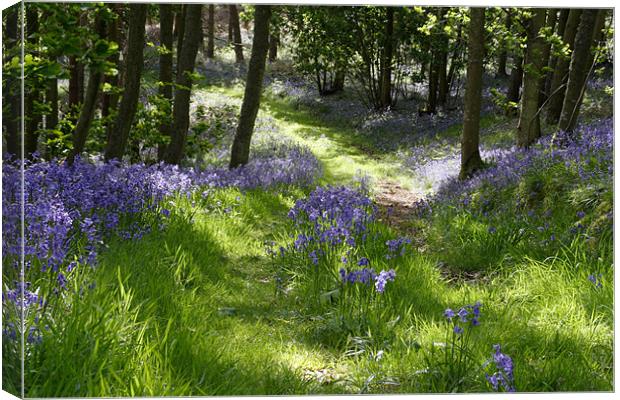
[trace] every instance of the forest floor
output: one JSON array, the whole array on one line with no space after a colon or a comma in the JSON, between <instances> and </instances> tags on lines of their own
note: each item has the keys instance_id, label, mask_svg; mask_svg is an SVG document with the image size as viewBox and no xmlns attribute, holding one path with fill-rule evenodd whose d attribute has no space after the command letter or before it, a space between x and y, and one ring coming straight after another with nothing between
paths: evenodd
<instances>
[{"instance_id":1,"label":"forest floor","mask_svg":"<svg viewBox=\"0 0 620 400\"><path fill-rule=\"evenodd\" d=\"M101 254L96 274L97 288L74 306L75 327L87 340L51 342L40 360L31 360L37 372L28 378L29 396L122 396L366 393L486 392L493 390L485 378L496 343L513 358L515 366L514 384L519 391L612 390L613 290L607 246L600 245L600 258L586 256L586 246L578 240L547 257L547 243L526 254L501 242L514 242L519 228L502 208L495 220L450 205L445 221L438 215L434 221L450 241L434 238L427 220L417 220L416 202L425 199L459 170L459 116L425 121L377 115L367 120L344 107L347 98L300 100L268 88L262 101L256 130L300 143L314 154L324 170L316 186L354 185L364 180L379 211L375 241L361 247L377 268L396 268L396 281L390 287L391 310L378 310L381 327L352 335L336 316L330 293L322 293L317 307L298 282L282 287L278 279L282 266L266 250L271 243L290 245L294 232L288 211L313 189L293 186L271 190L210 189L193 197L177 196L163 201L171 216L167 226L136 241L112 239ZM443 312L478 302L483 304L482 320L466 350L467 370L457 371L440 354L455 338ZM515 119L489 113L482 119L482 157L510 152ZM192 107L241 103L243 92L241 85L197 87ZM392 260L385 256L386 239L410 238L413 250ZM574 218L575 208L558 209L551 222L567 227L563 219ZM72 363L90 375L71 368L59 368L67 354L72 354ZM589 274L601 271L602 287L591 285ZM497 198L498 204L515 200L510 193ZM538 220L528 222L536 236L540 228ZM402 135L419 125L419 134Z\"/></svg>"}]
</instances>

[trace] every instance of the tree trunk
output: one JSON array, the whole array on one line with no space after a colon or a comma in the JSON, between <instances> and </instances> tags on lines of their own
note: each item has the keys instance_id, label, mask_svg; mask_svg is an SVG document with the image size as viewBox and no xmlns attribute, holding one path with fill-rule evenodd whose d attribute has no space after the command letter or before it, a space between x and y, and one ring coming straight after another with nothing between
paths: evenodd
<instances>
[{"instance_id":1,"label":"tree trunk","mask_svg":"<svg viewBox=\"0 0 620 400\"><path fill-rule=\"evenodd\" d=\"M558 9L549 9L545 26L551 29L551 32L554 32L558 16ZM546 100L549 95L545 90L545 85L547 74L543 72L541 78L539 97L539 107L541 107ZM547 66L550 61L551 44L545 40L542 54L542 58L543 66Z\"/></svg>"},{"instance_id":2,"label":"tree trunk","mask_svg":"<svg viewBox=\"0 0 620 400\"><path fill-rule=\"evenodd\" d=\"M507 60L507 52L505 46L505 42L503 38L500 38L500 42L501 50L498 57L498 65L497 76L502 77L507 77L508 73L506 72ZM507 31L510 31L512 27L512 15L509 9L505 9L506 15L505 23Z\"/></svg>"},{"instance_id":3,"label":"tree trunk","mask_svg":"<svg viewBox=\"0 0 620 400\"><path fill-rule=\"evenodd\" d=\"M546 9L542 8L531 9L532 17L528 23L527 30L527 45L525 61L527 65L524 75L523 92L519 122L517 128L517 145L521 147L527 147L540 137L540 120L538 112L538 100L541 83L542 69L545 64L542 58L542 54L544 50L544 38L541 38L539 34L542 27L544 26L546 18Z\"/></svg>"},{"instance_id":4,"label":"tree trunk","mask_svg":"<svg viewBox=\"0 0 620 400\"><path fill-rule=\"evenodd\" d=\"M391 81L393 49L392 50L394 19L394 7L386 7L386 14L385 35L383 47L383 53L381 59L379 103L382 109L387 109L392 105L391 90Z\"/></svg>"},{"instance_id":5,"label":"tree trunk","mask_svg":"<svg viewBox=\"0 0 620 400\"><path fill-rule=\"evenodd\" d=\"M80 155L84 149L90 127L93 120L97 103L97 99L103 78L103 73L99 65L91 64L88 83L83 103L80 112L79 118L73 133L73 148L67 160L68 164L72 165L76 156ZM98 15L95 22L95 31L100 38L105 39L106 33L106 25L105 20Z\"/></svg>"},{"instance_id":6,"label":"tree trunk","mask_svg":"<svg viewBox=\"0 0 620 400\"><path fill-rule=\"evenodd\" d=\"M177 75L176 79L177 89L175 90L173 114L172 135L171 141L164 155L164 161L171 164L178 164L181 160L183 156L189 125L189 116L190 100L192 81L191 75L194 71L195 61L200 43L200 38L202 34L201 25L201 11L202 5L198 4L187 4L186 9L185 30L184 34L182 51L178 57Z\"/></svg>"},{"instance_id":7,"label":"tree trunk","mask_svg":"<svg viewBox=\"0 0 620 400\"><path fill-rule=\"evenodd\" d=\"M236 63L240 63L244 61L241 33L238 13L237 6L233 4L229 5L230 11L230 24L232 25L234 44L235 55Z\"/></svg>"},{"instance_id":8,"label":"tree trunk","mask_svg":"<svg viewBox=\"0 0 620 400\"><path fill-rule=\"evenodd\" d=\"M269 49L268 58L269 62L273 62L277 60L277 56L279 41L279 34L278 32L274 32L270 34L269 43Z\"/></svg>"},{"instance_id":9,"label":"tree trunk","mask_svg":"<svg viewBox=\"0 0 620 400\"><path fill-rule=\"evenodd\" d=\"M556 67L554 71L549 92L550 96L547 105L547 116L546 121L550 124L554 124L558 123L562 110L567 81L570 62L570 58L558 58L556 62ZM582 10L580 9L571 9L565 27L562 41L568 45L570 50L572 51Z\"/></svg>"},{"instance_id":10,"label":"tree trunk","mask_svg":"<svg viewBox=\"0 0 620 400\"><path fill-rule=\"evenodd\" d=\"M346 74L344 70L337 70L335 73L333 88L335 92L342 92L344 89L345 80L345 76Z\"/></svg>"},{"instance_id":11,"label":"tree trunk","mask_svg":"<svg viewBox=\"0 0 620 400\"><path fill-rule=\"evenodd\" d=\"M213 3L208 6L208 11L207 34L207 46L206 57L210 59L214 59L214 42L215 20L215 7Z\"/></svg>"},{"instance_id":12,"label":"tree trunk","mask_svg":"<svg viewBox=\"0 0 620 400\"><path fill-rule=\"evenodd\" d=\"M137 108L137 104L139 97L140 83L144 60L145 25L148 5L143 3L133 3L129 5L129 22L128 45L127 59L125 61L125 80L123 93L119 108L113 127L109 132L108 141L105 152L105 160L122 159L128 140L130 131Z\"/></svg>"},{"instance_id":13,"label":"tree trunk","mask_svg":"<svg viewBox=\"0 0 620 400\"><path fill-rule=\"evenodd\" d=\"M586 80L593 60L591 53L595 27L599 10L593 9L584 9L581 14L581 18L575 40L573 52L571 58L568 81L564 98L562 110L559 122L559 129L565 131L572 132L576 125L583 93L587 84Z\"/></svg>"},{"instance_id":14,"label":"tree trunk","mask_svg":"<svg viewBox=\"0 0 620 400\"><path fill-rule=\"evenodd\" d=\"M26 122L24 144L24 150L26 157L30 157L37 149L39 124L41 123L42 117L40 113L36 112L36 104L41 102L42 98L38 88L32 87L26 87L24 110L24 115ZM39 41L38 37L39 25L38 5L34 4L26 4L26 43L31 47L24 50L35 56L39 56Z\"/></svg>"},{"instance_id":15,"label":"tree trunk","mask_svg":"<svg viewBox=\"0 0 620 400\"><path fill-rule=\"evenodd\" d=\"M234 40L232 16L231 7L228 7L228 37L227 35L228 44L232 44Z\"/></svg>"},{"instance_id":16,"label":"tree trunk","mask_svg":"<svg viewBox=\"0 0 620 400\"><path fill-rule=\"evenodd\" d=\"M76 57L72 56L69 60L70 77L69 82L69 107L77 105L83 101L81 96L84 78L84 68L83 64L78 62Z\"/></svg>"},{"instance_id":17,"label":"tree trunk","mask_svg":"<svg viewBox=\"0 0 620 400\"><path fill-rule=\"evenodd\" d=\"M554 45L552 47L553 52L550 57L548 65L549 69L546 75L545 84L545 91L548 97L551 93L551 84L553 76L557 63L557 56L552 54L557 50ZM561 9L558 19L556 34L562 39L564 32L568 18L569 13L571 9Z\"/></svg>"},{"instance_id":18,"label":"tree trunk","mask_svg":"<svg viewBox=\"0 0 620 400\"><path fill-rule=\"evenodd\" d=\"M58 78L51 78L48 82L48 86L46 92L46 102L50 107L49 111L46 115L45 128L49 130L55 129L59 122L58 117L59 112L58 101L59 101L58 94Z\"/></svg>"},{"instance_id":19,"label":"tree trunk","mask_svg":"<svg viewBox=\"0 0 620 400\"><path fill-rule=\"evenodd\" d=\"M269 27L271 12L270 6L266 5L255 5L255 12L254 37L253 39L252 51L247 74L244 97L240 113L239 122L231 151L231 157L230 168L235 168L239 166L247 164L249 157L250 146L256 118L260 104L260 100L266 59L268 48Z\"/></svg>"},{"instance_id":20,"label":"tree trunk","mask_svg":"<svg viewBox=\"0 0 620 400\"><path fill-rule=\"evenodd\" d=\"M120 50L120 26L119 19L121 18L119 4L115 4L111 7L116 15L116 18L108 23L108 28L107 35L109 40L119 44L119 51L111 55L108 60L109 62L118 67ZM108 116L116 109L118 100L118 94L114 93L103 93L102 100L101 113L104 118ZM110 84L113 88L119 85L119 74L112 76L104 76L104 82Z\"/></svg>"},{"instance_id":21,"label":"tree trunk","mask_svg":"<svg viewBox=\"0 0 620 400\"><path fill-rule=\"evenodd\" d=\"M6 152L18 158L21 158L21 113L21 92L19 79L10 79L5 75L2 86L3 100L3 136L6 141ZM8 8L3 12L6 16L5 30L3 34L4 44L4 63L9 63L14 56L19 56L19 50L21 47L21 35L18 30L19 22L19 11L20 5L19 3Z\"/></svg>"},{"instance_id":22,"label":"tree trunk","mask_svg":"<svg viewBox=\"0 0 620 400\"><path fill-rule=\"evenodd\" d=\"M467 78L464 102L464 109L463 132L461 144L461 167L459 177L461 179L466 179L482 166L482 162L479 151L479 134L480 116L482 96L482 83L484 52L484 34L485 8L472 8L470 10L470 19L468 39L468 55Z\"/></svg>"},{"instance_id":23,"label":"tree trunk","mask_svg":"<svg viewBox=\"0 0 620 400\"><path fill-rule=\"evenodd\" d=\"M437 54L433 54L432 57L429 68L429 79L427 103L427 107L426 111L432 114L436 113L437 99L437 92L439 76Z\"/></svg>"},{"instance_id":24,"label":"tree trunk","mask_svg":"<svg viewBox=\"0 0 620 400\"><path fill-rule=\"evenodd\" d=\"M511 72L510 79L510 83L509 88L507 94L507 100L511 102L518 103L520 98L520 91L522 83L523 77L523 57L519 54L514 56L514 60Z\"/></svg>"},{"instance_id":25,"label":"tree trunk","mask_svg":"<svg viewBox=\"0 0 620 400\"><path fill-rule=\"evenodd\" d=\"M173 10L171 4L159 4L160 22L160 39L161 45L166 47L170 51L160 55L159 60L159 81L163 84L159 87L158 94L171 101L173 97L173 54L172 52L174 44L173 27ZM171 136L171 128L170 124L163 123L160 127L160 132L166 136ZM162 160L165 152L166 146L162 144L158 146L158 160Z\"/></svg>"},{"instance_id":26,"label":"tree trunk","mask_svg":"<svg viewBox=\"0 0 620 400\"><path fill-rule=\"evenodd\" d=\"M457 67L460 63L461 51L462 27L459 23L457 30L457 35L456 44L450 58L450 66L447 77L448 85L448 94L453 86L454 77L457 71Z\"/></svg>"},{"instance_id":27,"label":"tree trunk","mask_svg":"<svg viewBox=\"0 0 620 400\"><path fill-rule=\"evenodd\" d=\"M95 113L97 97L103 79L103 75L100 71L92 70L91 68L90 72L87 89L85 94L85 98L80 111L79 117L73 136L73 148L67 160L70 166L72 165L76 156L80 155L83 151L91 124Z\"/></svg>"},{"instance_id":28,"label":"tree trunk","mask_svg":"<svg viewBox=\"0 0 620 400\"><path fill-rule=\"evenodd\" d=\"M445 49L442 49L439 54L438 77L438 95L437 100L439 105L445 106L448 96L449 87L449 83L447 77L447 43L445 43Z\"/></svg>"},{"instance_id":29,"label":"tree trunk","mask_svg":"<svg viewBox=\"0 0 620 400\"><path fill-rule=\"evenodd\" d=\"M176 30L177 32L177 76L179 72L178 65L185 35L185 30L187 9L186 5L181 5L181 8L178 14Z\"/></svg>"}]
</instances>

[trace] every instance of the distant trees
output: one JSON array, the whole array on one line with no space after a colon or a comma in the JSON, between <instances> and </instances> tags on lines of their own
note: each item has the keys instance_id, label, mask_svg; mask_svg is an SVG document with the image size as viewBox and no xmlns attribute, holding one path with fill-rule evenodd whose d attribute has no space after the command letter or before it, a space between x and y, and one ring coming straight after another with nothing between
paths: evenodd
<instances>
[{"instance_id":1,"label":"distant trees","mask_svg":"<svg viewBox=\"0 0 620 400\"><path fill-rule=\"evenodd\" d=\"M481 105L479 96L485 66L503 88L492 88L493 97L511 115L519 111L515 142L524 148L532 144L550 126L570 131L575 128L590 76L601 66L600 59L610 53L603 34L610 14L605 10L559 9L489 8L480 16L480 10L455 7L315 6L247 7L240 15L238 5L206 6L202 15L198 6L163 4L157 6L113 4L28 3L25 8L25 121L20 120L19 8L9 8L3 15L4 44L3 109L3 137L7 152L19 155L22 140L20 122L24 122L26 156L41 148L44 157L67 157L68 163L84 151L103 152L106 160L123 158L129 150L132 160L183 162L189 126L189 108L197 50L201 44L205 59L214 59L218 29L229 27L230 42L237 64L243 61L241 21L246 29L254 16L255 32L243 106L230 164L232 168L246 163L265 70L263 51L271 63L284 54L291 54L296 70L314 82L321 97L340 92L347 86L368 108L385 111L397 106L401 99L413 100L419 115L447 112L459 107L458 96L465 75L465 88L461 177L470 176L482 163L477 147ZM152 76L141 77L143 65L157 64L157 95L141 89L141 79L152 80ZM68 80L67 90L61 90L60 80ZM159 32L159 40L152 38L153 32ZM269 9L269 21L262 20ZM159 31L151 29L159 23Z\"/></svg>"},{"instance_id":2,"label":"distant trees","mask_svg":"<svg viewBox=\"0 0 620 400\"><path fill-rule=\"evenodd\" d=\"M249 157L250 146L256 118L259 109L261 93L266 60L269 44L269 29L271 14L271 6L265 5L255 5L254 33L251 56L249 64L243 101L241 108L238 125L231 150L230 168L235 168L247 164Z\"/></svg>"},{"instance_id":3,"label":"distant trees","mask_svg":"<svg viewBox=\"0 0 620 400\"><path fill-rule=\"evenodd\" d=\"M479 135L480 115L482 96L482 84L484 53L484 36L485 8L472 8L470 10L470 21L468 33L468 43L467 52L468 56L467 71L467 80L465 92L464 105L463 129L461 145L461 164L459 176L461 180L470 176L482 166L482 161L479 151Z\"/></svg>"}]
</instances>

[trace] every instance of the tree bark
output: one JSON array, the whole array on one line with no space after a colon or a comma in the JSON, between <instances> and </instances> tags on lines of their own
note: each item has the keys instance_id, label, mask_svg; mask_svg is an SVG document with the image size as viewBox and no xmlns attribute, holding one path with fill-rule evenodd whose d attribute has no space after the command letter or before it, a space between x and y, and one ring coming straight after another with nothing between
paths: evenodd
<instances>
[{"instance_id":1,"label":"tree bark","mask_svg":"<svg viewBox=\"0 0 620 400\"><path fill-rule=\"evenodd\" d=\"M192 81L191 75L194 71L195 61L200 43L200 38L202 34L201 25L201 4L189 4L185 6L186 10L185 26L182 50L178 57L177 75L176 80L177 88L175 91L174 99L172 133L171 141L164 155L164 161L171 164L178 164L181 160L183 156L189 125L189 112Z\"/></svg>"},{"instance_id":2,"label":"tree bark","mask_svg":"<svg viewBox=\"0 0 620 400\"><path fill-rule=\"evenodd\" d=\"M525 60L527 67L524 74L523 91L519 121L517 128L517 145L521 147L527 147L540 137L540 120L538 112L538 100L541 83L542 71L544 64L542 57L544 49L544 38L540 38L540 30L544 26L546 18L546 9L540 8L531 9L532 17L528 23L527 30L527 47Z\"/></svg>"},{"instance_id":3,"label":"tree bark","mask_svg":"<svg viewBox=\"0 0 620 400\"><path fill-rule=\"evenodd\" d=\"M249 157L250 146L256 118L259 109L265 65L268 49L269 26L271 13L271 6L265 5L255 5L255 17L254 34L251 57L249 64L244 97L240 113L239 122L236 132L231 151L231 155L230 168L235 168L247 164Z\"/></svg>"},{"instance_id":4,"label":"tree bark","mask_svg":"<svg viewBox=\"0 0 620 400\"><path fill-rule=\"evenodd\" d=\"M548 65L549 69L546 75L545 84L545 93L550 96L551 92L551 84L554 72L557 62L557 56L553 54L557 49L553 45L552 48L553 52L551 54ZM569 13L571 9L561 9L559 14L557 27L556 34L562 39L564 32L568 18Z\"/></svg>"},{"instance_id":5,"label":"tree bark","mask_svg":"<svg viewBox=\"0 0 620 400\"><path fill-rule=\"evenodd\" d=\"M24 115L26 122L24 144L24 150L26 157L30 157L37 149L39 124L41 123L42 117L40 113L36 112L35 107L42 99L41 95L37 87L26 87L24 110ZM26 43L30 44L32 50L26 49L34 55L38 57L39 47L39 41L38 37L39 29L39 13L37 4L26 4Z\"/></svg>"},{"instance_id":6,"label":"tree bark","mask_svg":"<svg viewBox=\"0 0 620 400\"><path fill-rule=\"evenodd\" d=\"M18 79L10 79L5 75L2 87L4 105L3 103L3 135L6 141L6 151L17 158L21 158L21 128L20 124L21 118L21 92ZM4 62L9 63L13 57L20 57L18 51L21 46L21 36L18 30L19 22L19 11L20 5L19 3L6 9L4 12L6 16L5 30L3 36L5 49L4 50Z\"/></svg>"},{"instance_id":7,"label":"tree bark","mask_svg":"<svg viewBox=\"0 0 620 400\"><path fill-rule=\"evenodd\" d=\"M174 44L173 27L174 22L172 4L159 4L160 22L160 44L170 51L159 55L159 80L161 84L158 91L159 95L171 101L173 97L173 48ZM163 123L160 127L160 132L166 136L171 136L171 128L170 124ZM158 146L158 160L162 160L165 152L166 146L162 144Z\"/></svg>"},{"instance_id":8,"label":"tree bark","mask_svg":"<svg viewBox=\"0 0 620 400\"><path fill-rule=\"evenodd\" d=\"M523 77L523 57L519 54L515 55L510 77L510 83L507 95L507 100L511 102L518 103L520 99L520 91L522 83Z\"/></svg>"},{"instance_id":9,"label":"tree bark","mask_svg":"<svg viewBox=\"0 0 620 400\"><path fill-rule=\"evenodd\" d=\"M119 51L111 55L108 60L118 68L120 49L120 26L119 19L121 18L119 4L115 4L111 7L116 15L116 18L108 23L108 28L107 35L109 40L119 44ZM103 93L102 100L101 113L104 118L108 116L116 109L118 100L118 94L114 93ZM119 83L119 73L113 76L104 76L104 83L108 83L115 88Z\"/></svg>"},{"instance_id":10,"label":"tree bark","mask_svg":"<svg viewBox=\"0 0 620 400\"><path fill-rule=\"evenodd\" d=\"M103 72L99 65L95 65L91 64L88 83L83 103L80 112L79 118L75 129L73 133L73 148L67 160L68 164L72 165L76 157L82 153L84 149L90 127L93 120L97 103L97 99L103 78ZM106 37L106 25L104 19L97 15L95 25L95 31L101 39Z\"/></svg>"},{"instance_id":11,"label":"tree bark","mask_svg":"<svg viewBox=\"0 0 620 400\"><path fill-rule=\"evenodd\" d=\"M570 64L569 75L560 118L559 123L559 129L568 132L572 132L576 125L583 92L587 83L586 81L591 65L593 59L591 53L595 27L599 10L593 9L586 9L582 11L580 22L576 36Z\"/></svg>"},{"instance_id":12,"label":"tree bark","mask_svg":"<svg viewBox=\"0 0 620 400\"><path fill-rule=\"evenodd\" d=\"M567 81L570 62L570 58L558 58L556 62L556 67L554 71L549 92L550 96L547 105L547 115L546 119L547 123L552 124L558 123L562 110ZM573 50L575 38L582 11L581 9L571 9L565 27L563 37L563 42L568 45L570 50Z\"/></svg>"},{"instance_id":13,"label":"tree bark","mask_svg":"<svg viewBox=\"0 0 620 400\"><path fill-rule=\"evenodd\" d=\"M548 9L547 19L545 25L546 27L550 28L551 32L554 32L558 16L558 9ZM545 89L545 85L547 74L543 72L541 78L539 97L539 107L542 107L543 103L548 99L549 93ZM551 44L545 41L542 54L542 58L543 66L547 66L550 61Z\"/></svg>"},{"instance_id":14,"label":"tree bark","mask_svg":"<svg viewBox=\"0 0 620 400\"><path fill-rule=\"evenodd\" d=\"M464 110L463 131L461 143L461 167L459 177L461 179L466 179L482 166L482 162L479 151L479 129L482 94L482 83L484 52L484 32L485 8L476 8L472 7L470 10L470 19L468 43L468 55L467 78L464 103Z\"/></svg>"},{"instance_id":15,"label":"tree bark","mask_svg":"<svg viewBox=\"0 0 620 400\"><path fill-rule=\"evenodd\" d=\"M234 45L236 63L240 63L244 61L241 33L238 13L237 6L233 4L229 5L230 13L230 23L232 26Z\"/></svg>"},{"instance_id":16,"label":"tree bark","mask_svg":"<svg viewBox=\"0 0 620 400\"><path fill-rule=\"evenodd\" d=\"M509 75L506 71L507 61L507 52L505 47L505 43L503 39L504 38L500 38L500 46L502 46L498 59L498 68L497 75L500 77L506 77ZM512 16L511 12L507 9L505 9L506 15L505 23L507 31L510 31L512 27Z\"/></svg>"},{"instance_id":17,"label":"tree bark","mask_svg":"<svg viewBox=\"0 0 620 400\"><path fill-rule=\"evenodd\" d=\"M177 15L176 32L177 30L177 76L179 72L178 66L181 52L182 52L182 48L185 35L185 30L187 9L186 5L182 4L179 12Z\"/></svg>"},{"instance_id":18,"label":"tree bark","mask_svg":"<svg viewBox=\"0 0 620 400\"><path fill-rule=\"evenodd\" d=\"M208 6L208 11L207 34L207 46L206 57L210 59L214 59L214 42L215 20L215 7L213 3Z\"/></svg>"},{"instance_id":19,"label":"tree bark","mask_svg":"<svg viewBox=\"0 0 620 400\"><path fill-rule=\"evenodd\" d=\"M380 94L379 101L381 109L388 109L392 104L391 89L392 63L393 51L392 47L394 22L394 7L386 7L386 14L385 35L381 59L380 82Z\"/></svg>"},{"instance_id":20,"label":"tree bark","mask_svg":"<svg viewBox=\"0 0 620 400\"><path fill-rule=\"evenodd\" d=\"M67 160L70 166L72 165L76 156L80 155L83 151L94 115L96 107L97 97L103 78L103 74L99 71L91 69L84 101L81 108L79 117L73 136L73 148Z\"/></svg>"},{"instance_id":21,"label":"tree bark","mask_svg":"<svg viewBox=\"0 0 620 400\"><path fill-rule=\"evenodd\" d=\"M273 62L277 60L278 49L279 41L279 33L277 32L273 32L270 34L269 41L269 49L268 58L269 62Z\"/></svg>"},{"instance_id":22,"label":"tree bark","mask_svg":"<svg viewBox=\"0 0 620 400\"><path fill-rule=\"evenodd\" d=\"M143 52L145 39L145 27L148 5L143 3L134 3L129 5L129 23L128 46L127 58L125 62L125 76L124 89L118 112L113 127L109 132L108 141L105 152L105 160L122 159L128 142L129 134L137 108L137 103L139 99L140 82L144 61L144 56Z\"/></svg>"}]
</instances>

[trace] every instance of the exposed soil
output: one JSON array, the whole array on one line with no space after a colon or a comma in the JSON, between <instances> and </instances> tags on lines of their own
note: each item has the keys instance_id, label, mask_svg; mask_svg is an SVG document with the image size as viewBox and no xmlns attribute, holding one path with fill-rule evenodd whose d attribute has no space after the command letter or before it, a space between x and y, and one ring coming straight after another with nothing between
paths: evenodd
<instances>
[{"instance_id":1,"label":"exposed soil","mask_svg":"<svg viewBox=\"0 0 620 400\"><path fill-rule=\"evenodd\" d=\"M375 202L379 208L379 213L381 220L401 231L408 234L416 233L409 223L415 210L415 201L419 198L417 194L403 188L395 182L385 181L377 182L375 196Z\"/></svg>"}]
</instances>

